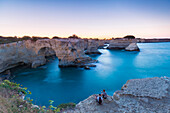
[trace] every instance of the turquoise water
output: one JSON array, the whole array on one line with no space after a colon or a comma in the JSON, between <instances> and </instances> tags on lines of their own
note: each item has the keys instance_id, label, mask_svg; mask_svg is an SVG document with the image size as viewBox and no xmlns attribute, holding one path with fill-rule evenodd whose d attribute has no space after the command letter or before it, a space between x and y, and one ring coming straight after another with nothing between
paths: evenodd
<instances>
[{"instance_id":1,"label":"turquoise water","mask_svg":"<svg viewBox=\"0 0 170 113\"><path fill-rule=\"evenodd\" d=\"M128 52L120 50L108 50L104 49L99 50L104 54L95 56L90 56L99 61L100 62L96 63L97 67L91 68L91 70L85 70L81 68L59 68L57 59L51 62L44 66L40 67L36 69L31 69L17 68L13 73L17 76L13 80L21 84L29 89L32 93L31 98L33 98L35 103L39 105L49 105L47 100L54 100L54 106L62 103L73 102L77 103L85 99L90 95L100 93L102 89L106 90L108 94L112 95L114 91L121 89L122 85L125 84L127 80L131 79L152 77L159 76L157 77L166 76L170 76L170 43L141 43L137 45L141 48L141 52Z\"/></svg>"}]
</instances>

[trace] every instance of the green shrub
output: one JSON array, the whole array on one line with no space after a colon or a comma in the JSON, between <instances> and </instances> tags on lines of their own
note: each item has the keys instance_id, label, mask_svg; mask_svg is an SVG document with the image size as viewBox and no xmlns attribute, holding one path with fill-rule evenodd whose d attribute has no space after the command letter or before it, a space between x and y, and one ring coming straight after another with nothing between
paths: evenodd
<instances>
[{"instance_id":1,"label":"green shrub","mask_svg":"<svg viewBox=\"0 0 170 113\"><path fill-rule=\"evenodd\" d=\"M73 108L77 105L74 103L70 103L72 102L68 103L65 103L58 105L58 108L65 109L69 108Z\"/></svg>"}]
</instances>

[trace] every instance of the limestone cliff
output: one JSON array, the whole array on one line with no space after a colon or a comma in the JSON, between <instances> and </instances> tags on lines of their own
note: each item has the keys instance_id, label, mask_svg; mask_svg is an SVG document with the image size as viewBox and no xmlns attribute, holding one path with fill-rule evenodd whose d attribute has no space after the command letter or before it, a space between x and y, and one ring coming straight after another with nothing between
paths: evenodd
<instances>
[{"instance_id":1,"label":"limestone cliff","mask_svg":"<svg viewBox=\"0 0 170 113\"><path fill-rule=\"evenodd\" d=\"M130 80L124 85L120 91L116 91L113 96L109 96L108 99L104 100L102 105L98 105L96 101L95 100L95 95L93 95L77 104L75 109L66 111L66 112L79 113L116 113L143 113L169 113L170 111L170 78L168 77L163 77L159 78L157 77L153 77L155 78L136 79Z\"/></svg>"},{"instance_id":2,"label":"limestone cliff","mask_svg":"<svg viewBox=\"0 0 170 113\"><path fill-rule=\"evenodd\" d=\"M59 61L59 66L63 67L72 66L82 66L95 61L91 59L91 58L85 55L84 52L85 45L84 40L80 39L43 39L35 41L30 40L17 42L13 43L5 44L1 44L0 47L0 72L4 72L3 71L16 66L20 64L21 63L29 64L34 68L41 65L45 64L46 62L45 56L54 55L54 54L58 57Z\"/></svg>"},{"instance_id":3,"label":"limestone cliff","mask_svg":"<svg viewBox=\"0 0 170 113\"><path fill-rule=\"evenodd\" d=\"M14 42L14 43L5 44L1 44L0 47L0 72L1 72L7 69L14 67L18 65L20 65L20 63L31 64L35 62L35 61L39 61L40 60L42 65L43 64L45 63L45 58L41 56L37 56L37 55L33 50L33 48L28 49L27 44L26 46L26 42L17 42L19 43Z\"/></svg>"}]
</instances>

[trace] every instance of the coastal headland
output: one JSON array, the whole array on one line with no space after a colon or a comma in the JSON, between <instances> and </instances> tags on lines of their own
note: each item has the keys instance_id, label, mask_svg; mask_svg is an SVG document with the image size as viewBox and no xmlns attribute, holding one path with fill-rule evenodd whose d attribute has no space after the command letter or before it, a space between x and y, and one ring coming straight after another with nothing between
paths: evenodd
<instances>
[{"instance_id":1,"label":"coastal headland","mask_svg":"<svg viewBox=\"0 0 170 113\"><path fill-rule=\"evenodd\" d=\"M108 44L110 45L106 48L109 49L124 49L127 51L138 51L140 50L137 45L137 40L134 38L129 38L115 39L109 40L89 39L82 39L77 37L73 35L73 38L56 38L56 37L52 39L44 38L36 38L34 37L30 39L31 38L26 37L22 39L17 39L17 41L16 42L8 43L3 43L1 42L0 47L0 54L1 54L0 58L0 62L1 66L0 67L0 72L4 72L4 71L17 66L22 65L24 64L29 65L33 68L46 64L46 57L55 55L59 60L59 67L84 67L88 69L90 67L94 67L95 65L91 63L94 63L98 61L92 59L87 55L96 54L101 54L103 53L99 52L98 48L103 48ZM1 37L1 40L5 41L8 38Z\"/></svg>"}]
</instances>

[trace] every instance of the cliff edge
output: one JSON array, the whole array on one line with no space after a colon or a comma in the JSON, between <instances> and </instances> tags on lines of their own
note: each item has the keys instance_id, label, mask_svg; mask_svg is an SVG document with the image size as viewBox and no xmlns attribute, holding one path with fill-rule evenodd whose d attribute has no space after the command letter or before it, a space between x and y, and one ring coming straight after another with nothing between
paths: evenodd
<instances>
[{"instance_id":1,"label":"cliff edge","mask_svg":"<svg viewBox=\"0 0 170 113\"><path fill-rule=\"evenodd\" d=\"M124 112L133 113L151 113L155 112L160 113L169 113L170 111L170 78L168 77L164 77L158 78L160 77L153 77L155 78L136 79L128 80L126 84L124 85L123 86L121 90L117 91L112 95L114 96L109 96L108 99L104 100L102 105L98 105L98 104L95 99L95 95L93 95L89 97L83 101L79 102L76 106L75 109L66 111L66 112L83 113L116 113L114 112L121 113L126 113Z\"/></svg>"}]
</instances>

